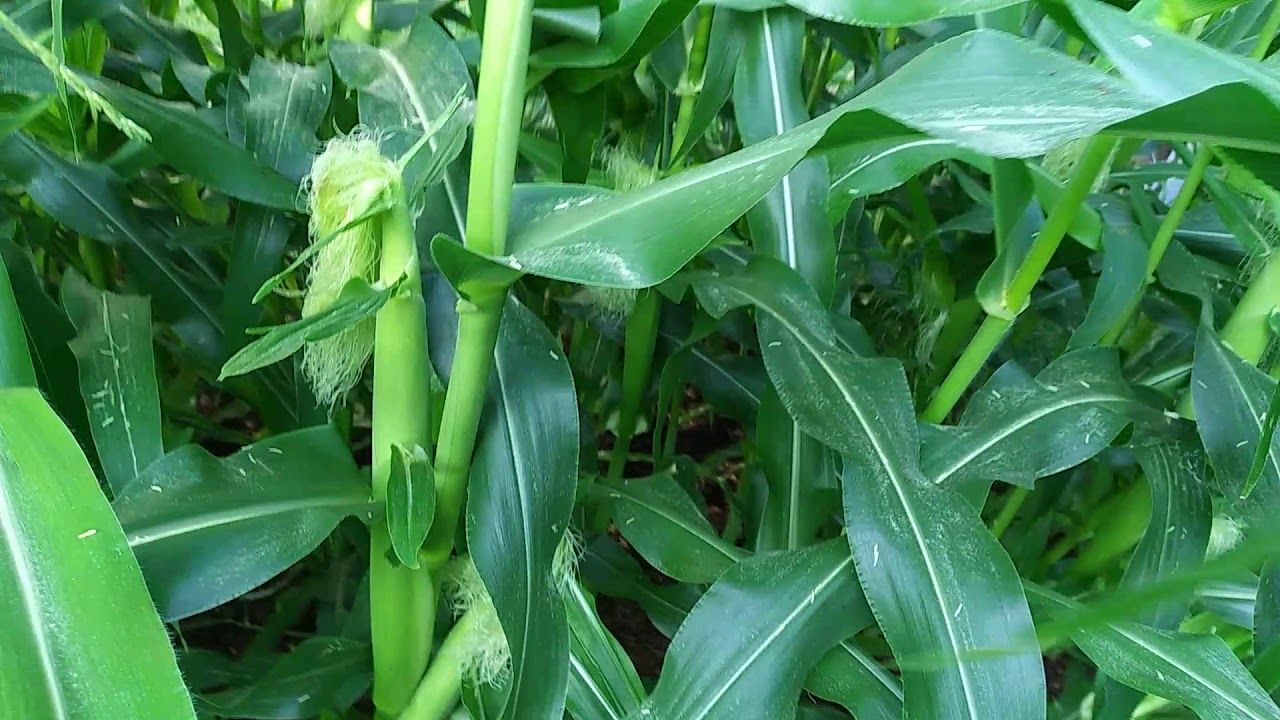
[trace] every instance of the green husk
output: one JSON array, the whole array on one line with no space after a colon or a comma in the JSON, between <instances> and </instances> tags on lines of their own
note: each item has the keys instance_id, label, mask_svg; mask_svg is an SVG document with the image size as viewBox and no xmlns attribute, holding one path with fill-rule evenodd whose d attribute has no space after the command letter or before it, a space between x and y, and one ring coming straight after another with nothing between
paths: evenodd
<instances>
[{"instance_id":1,"label":"green husk","mask_svg":"<svg viewBox=\"0 0 1280 720\"><path fill-rule=\"evenodd\" d=\"M376 218L348 227L350 223L373 208L387 204L387 196L399 184L399 172L395 164L382 155L376 142L365 134L359 133L331 141L316 161L304 187L311 216L310 230L314 243L330 238L313 257L302 313L305 318L331 307L347 281L357 277L376 282L380 250L378 235L380 224ZM332 405L357 383L373 351L375 335L375 320L370 318L339 334L307 345L304 350L303 371L321 403Z\"/></svg>"}]
</instances>

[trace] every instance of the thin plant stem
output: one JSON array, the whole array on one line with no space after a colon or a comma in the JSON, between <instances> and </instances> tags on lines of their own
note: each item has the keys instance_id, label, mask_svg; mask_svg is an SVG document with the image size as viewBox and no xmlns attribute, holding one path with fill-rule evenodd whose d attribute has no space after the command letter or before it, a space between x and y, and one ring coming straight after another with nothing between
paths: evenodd
<instances>
[{"instance_id":1,"label":"thin plant stem","mask_svg":"<svg viewBox=\"0 0 1280 720\"><path fill-rule=\"evenodd\" d=\"M1179 191L1157 231L1149 251L1146 269L1147 283L1153 282L1154 274L1187 210L1197 193L1213 157L1212 151L1206 146L1199 149ZM1132 301L1123 314L1101 339L1100 344L1113 345L1132 319L1140 303L1142 292Z\"/></svg>"},{"instance_id":2,"label":"thin plant stem","mask_svg":"<svg viewBox=\"0 0 1280 720\"><path fill-rule=\"evenodd\" d=\"M833 53L831 38L826 38L823 43L806 99L806 107L811 113L818 98L829 79L829 67Z\"/></svg>"},{"instance_id":3,"label":"thin plant stem","mask_svg":"<svg viewBox=\"0 0 1280 720\"><path fill-rule=\"evenodd\" d=\"M637 298L635 307L627 319L624 352L622 389L617 426L616 439L608 471L608 477L613 480L621 479L624 471L631 441L637 427L641 404L649 386L654 352L656 344L661 296L656 290L642 290Z\"/></svg>"},{"instance_id":4,"label":"thin plant stem","mask_svg":"<svg viewBox=\"0 0 1280 720\"><path fill-rule=\"evenodd\" d=\"M1030 494L1030 490L1022 487L1017 487L1013 491L992 524L991 531L998 540L1009 527Z\"/></svg>"},{"instance_id":5,"label":"thin plant stem","mask_svg":"<svg viewBox=\"0 0 1280 720\"><path fill-rule=\"evenodd\" d=\"M477 103L466 236L467 247L484 255L499 255L504 252L519 135L522 119L534 0L503 0L489 3L484 24L480 78ZM489 378L505 295L505 287L483 287L458 302L458 338L446 397L435 463L437 499L435 518L422 551L429 567L438 567L447 561L452 551Z\"/></svg>"},{"instance_id":6,"label":"thin plant stem","mask_svg":"<svg viewBox=\"0 0 1280 720\"><path fill-rule=\"evenodd\" d=\"M941 423L953 409L1004 337L1014 318L1023 309L1040 277L1048 266L1098 177L1106 166L1118 141L1112 138L1098 136L1090 140L1071 178L1051 211L1035 241L1005 290L1002 304L1008 318L988 315L977 333L939 388L923 415L926 422Z\"/></svg>"},{"instance_id":7,"label":"thin plant stem","mask_svg":"<svg viewBox=\"0 0 1280 720\"><path fill-rule=\"evenodd\" d=\"M691 126L694 108L704 80L705 65L709 44L714 8L707 6L698 8L698 14L687 66L680 83L681 98L672 140L672 147L678 149L683 146Z\"/></svg>"},{"instance_id":8,"label":"thin plant stem","mask_svg":"<svg viewBox=\"0 0 1280 720\"><path fill-rule=\"evenodd\" d=\"M385 500L394 446L429 448L431 443L430 369L427 351L425 316L414 233L407 198L403 197L380 219L382 242L380 280L392 284L407 272L402 293L388 301L376 316L372 435L372 488L374 501ZM393 566L386 555L391 546L387 524L384 519L371 527L370 592L374 671L374 701L379 713L392 718L407 705L428 663L433 640L435 608L435 593L429 570Z\"/></svg>"}]
</instances>

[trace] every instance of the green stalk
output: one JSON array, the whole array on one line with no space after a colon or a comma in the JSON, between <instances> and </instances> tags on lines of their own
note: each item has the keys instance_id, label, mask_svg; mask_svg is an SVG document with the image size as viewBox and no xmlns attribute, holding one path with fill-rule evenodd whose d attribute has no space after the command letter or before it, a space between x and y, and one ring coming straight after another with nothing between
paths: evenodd
<instances>
[{"instance_id":1,"label":"green stalk","mask_svg":"<svg viewBox=\"0 0 1280 720\"><path fill-rule=\"evenodd\" d=\"M1146 271L1148 284L1154 281L1154 274L1186 212L1198 191L1207 170L1212 160L1213 152L1205 145L1198 150L1181 187L1168 212L1157 231L1149 251ZM1131 302L1122 315L1103 337L1100 342L1104 345L1114 345L1120 335L1128 325L1140 304L1142 293L1140 292Z\"/></svg>"},{"instance_id":2,"label":"green stalk","mask_svg":"<svg viewBox=\"0 0 1280 720\"><path fill-rule=\"evenodd\" d=\"M430 378L424 307L413 226L408 202L402 191L395 206L381 218L381 241L380 278L383 283L394 283L407 271L403 292L388 301L377 314L374 358L372 487L374 501L385 501L394 445L429 448L431 443ZM374 670L374 701L380 716L393 717L407 705L429 661L434 632L435 594L429 570L393 566L386 556L391 544L385 519L371 527L370 590Z\"/></svg>"},{"instance_id":3,"label":"green stalk","mask_svg":"<svg viewBox=\"0 0 1280 720\"><path fill-rule=\"evenodd\" d=\"M11 387L36 387L37 381L33 365L28 349L22 318L18 309L15 296L2 257L0 257L0 388Z\"/></svg>"},{"instance_id":4,"label":"green stalk","mask_svg":"<svg viewBox=\"0 0 1280 720\"><path fill-rule=\"evenodd\" d=\"M410 704L399 717L399 720L445 720L456 707L461 697L462 667L467 658L466 654L472 646L471 637L478 629L473 612L467 612L453 627L441 645L435 660L423 678Z\"/></svg>"},{"instance_id":5,"label":"green stalk","mask_svg":"<svg viewBox=\"0 0 1280 720\"><path fill-rule=\"evenodd\" d=\"M612 452L608 475L611 480L620 479L623 474L631 442L637 426L642 402L649 385L654 352L656 344L661 296L654 289L640 291L633 310L627 319L624 349L623 377L615 444Z\"/></svg>"},{"instance_id":6,"label":"green stalk","mask_svg":"<svg viewBox=\"0 0 1280 720\"><path fill-rule=\"evenodd\" d=\"M704 6L697 9L698 15L687 67L679 85L681 93L681 100L673 133L672 147L678 149L682 147L691 125L693 112L697 97L701 90L704 78L705 64L709 43L714 7Z\"/></svg>"},{"instance_id":7,"label":"green stalk","mask_svg":"<svg viewBox=\"0 0 1280 720\"><path fill-rule=\"evenodd\" d=\"M519 133L521 128L534 0L490 0L485 17L472 161L466 240L467 247L485 255L500 255L504 252ZM460 301L458 337L446 398L436 459L437 504L435 518L423 549L429 567L439 567L451 554L489 378L506 289L491 287L474 291L469 298Z\"/></svg>"},{"instance_id":8,"label":"green stalk","mask_svg":"<svg viewBox=\"0 0 1280 720\"><path fill-rule=\"evenodd\" d=\"M991 532L998 540L1011 524L1019 510L1023 505L1030 494L1030 490L1023 487L1015 487L998 515L992 523Z\"/></svg>"},{"instance_id":9,"label":"green stalk","mask_svg":"<svg viewBox=\"0 0 1280 720\"><path fill-rule=\"evenodd\" d=\"M623 476L631 441L635 432L644 397L650 383L653 359L656 342L661 301L660 295L655 290L643 290L637 296L635 305L627 319L624 345L623 376L615 443L611 456L607 476L615 480ZM689 131L693 112L702 84L713 18L713 7L699 8L687 66L680 82L681 100L673 135L673 148L681 148ZM671 170L679 172L681 165Z\"/></svg>"},{"instance_id":10,"label":"green stalk","mask_svg":"<svg viewBox=\"0 0 1280 720\"><path fill-rule=\"evenodd\" d=\"M938 423L946 418L1003 339L1014 318L1023 309L1040 277L1048 266L1094 184L1106 166L1118 141L1111 138L1098 136L1091 139L1071 177L1025 258L1005 290L1002 304L1008 318L988 315L977 333L944 381L923 414L924 421Z\"/></svg>"}]
</instances>

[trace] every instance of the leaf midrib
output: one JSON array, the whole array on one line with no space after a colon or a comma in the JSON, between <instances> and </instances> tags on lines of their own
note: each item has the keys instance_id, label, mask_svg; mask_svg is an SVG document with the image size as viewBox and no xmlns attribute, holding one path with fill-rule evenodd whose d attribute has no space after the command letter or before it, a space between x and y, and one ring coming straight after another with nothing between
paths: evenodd
<instances>
[{"instance_id":1,"label":"leaf midrib","mask_svg":"<svg viewBox=\"0 0 1280 720\"><path fill-rule=\"evenodd\" d=\"M686 720L704 720L720 700L730 689L800 615L807 609L817 604L816 598L827 590L853 562L852 554L843 558L837 566L817 583L810 592L804 594L777 626L761 640L699 710L697 714L691 715Z\"/></svg>"},{"instance_id":2,"label":"leaf midrib","mask_svg":"<svg viewBox=\"0 0 1280 720\"><path fill-rule=\"evenodd\" d=\"M1055 413L1078 406L1094 402L1131 402L1131 398L1116 394L1091 393L1075 396L1065 401L1061 401L1044 406L1012 423L1006 424L994 433L986 434L983 440L968 453L962 456L954 463L934 478L935 483L942 483L992 447L1035 422ZM984 423L970 427L981 427Z\"/></svg>"},{"instance_id":3,"label":"leaf midrib","mask_svg":"<svg viewBox=\"0 0 1280 720\"><path fill-rule=\"evenodd\" d=\"M46 635L46 623L40 612L41 607L36 578L18 533L19 522L10 503L8 489L17 485L9 476L16 469L16 461L8 453L4 436L0 433L0 536L8 550L8 555L12 560L20 598L37 651L37 659L51 705L52 720L66 720L69 716L58 679L58 673L54 665L49 639Z\"/></svg>"},{"instance_id":4,"label":"leaf midrib","mask_svg":"<svg viewBox=\"0 0 1280 720\"><path fill-rule=\"evenodd\" d=\"M909 523L924 562L946 632L971 718L979 718L967 666L963 659L952 622L952 617L942 596L940 583L931 550L923 534L913 508L903 490L903 479L882 446L882 441L874 425L869 422L845 385L842 377L828 362L824 354L815 347L806 333L800 332L788 323L786 317L760 296L755 300L759 306L780 320L818 362L837 388L861 425L888 476Z\"/></svg>"},{"instance_id":5,"label":"leaf midrib","mask_svg":"<svg viewBox=\"0 0 1280 720\"><path fill-rule=\"evenodd\" d=\"M228 525L306 510L321 509L355 508L363 501L354 497L328 497L283 500L203 514L147 526L126 532L130 548L142 547L158 541Z\"/></svg>"}]
</instances>

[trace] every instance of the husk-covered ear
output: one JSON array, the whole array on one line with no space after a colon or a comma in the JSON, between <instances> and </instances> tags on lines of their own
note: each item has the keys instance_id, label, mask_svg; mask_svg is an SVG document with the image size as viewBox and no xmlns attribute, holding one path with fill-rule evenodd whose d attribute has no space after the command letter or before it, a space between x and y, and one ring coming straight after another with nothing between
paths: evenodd
<instances>
[{"instance_id":1,"label":"husk-covered ear","mask_svg":"<svg viewBox=\"0 0 1280 720\"><path fill-rule=\"evenodd\" d=\"M401 178L397 166L382 155L377 143L365 133L357 133L330 141L316 161L304 185L313 242L332 237L316 254L311 265L302 312L304 318L320 312L332 305L347 282L358 277L371 282L375 279L380 253L379 220L372 219L340 232L343 227L381 205L387 204ZM357 383L373 349L375 334L375 320L370 318L341 333L306 345L301 366L320 403L332 405Z\"/></svg>"}]
</instances>

